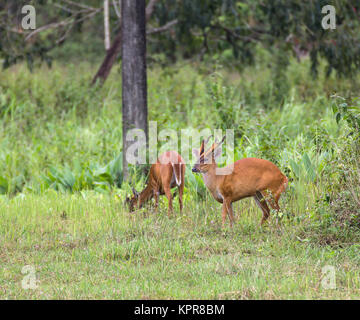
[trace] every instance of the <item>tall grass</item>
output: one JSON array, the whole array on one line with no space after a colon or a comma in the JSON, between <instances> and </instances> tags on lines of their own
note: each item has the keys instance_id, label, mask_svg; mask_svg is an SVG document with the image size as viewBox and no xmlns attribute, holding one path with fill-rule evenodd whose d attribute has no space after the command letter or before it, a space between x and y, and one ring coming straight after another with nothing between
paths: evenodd
<instances>
[{"instance_id":1,"label":"tall grass","mask_svg":"<svg viewBox=\"0 0 360 320\"><path fill-rule=\"evenodd\" d=\"M245 157L258 157L272 160L290 179L288 190L281 200L282 211L263 229L259 229L260 212L249 199L236 204L235 209L238 220L233 231L220 229L219 205L211 198L200 177L192 173L188 164L184 197L185 213L168 220L165 213L167 204L165 199L161 200L160 213L156 215L149 205L135 215L129 214L122 203L132 188L122 181L121 83L119 74L114 72L103 87L88 87L95 69L85 63L74 66L55 65L51 70L44 67L31 73L22 65L4 71L0 81L0 238L2 245L0 255L4 267L0 285L4 297L63 298L283 298L350 298L358 296L359 285L358 279L359 203L359 100L353 99L357 84L335 78L314 80L308 75L306 61L301 65L291 64L286 74L288 90L282 95L275 91L271 70L261 63L237 76L219 66L207 68L184 64L164 69L154 68L149 70L149 120L157 121L158 129L211 128L233 128L235 132L235 160ZM24 292L18 284L21 278L21 267L27 264L36 264L41 280L41 290ZM338 291L321 290L321 267L324 263L334 265L338 271ZM140 190L147 180L141 168L132 167L131 184Z\"/></svg>"},{"instance_id":2,"label":"tall grass","mask_svg":"<svg viewBox=\"0 0 360 320\"><path fill-rule=\"evenodd\" d=\"M31 194L0 199L0 236L1 244L0 297L15 299L160 299L287 299L358 298L360 286L358 245L352 244L342 248L325 245L314 245L311 239L317 231L313 227L310 233L305 226L311 222L309 218L299 223L285 219L278 226L273 219L264 229L259 227L261 214L252 201L245 200L236 204L234 209L238 220L233 229L221 230L220 208L213 199L208 198L200 202L188 198L183 216L176 213L169 220L163 198L160 211L156 215L149 207L141 214L129 214L118 197L100 194L93 191L59 196L55 191L49 190L40 195ZM20 284L25 275L20 272L25 265L34 266L37 289L24 290ZM327 265L333 266L336 271L336 289L329 290L321 284L323 275L322 268Z\"/></svg>"}]
</instances>

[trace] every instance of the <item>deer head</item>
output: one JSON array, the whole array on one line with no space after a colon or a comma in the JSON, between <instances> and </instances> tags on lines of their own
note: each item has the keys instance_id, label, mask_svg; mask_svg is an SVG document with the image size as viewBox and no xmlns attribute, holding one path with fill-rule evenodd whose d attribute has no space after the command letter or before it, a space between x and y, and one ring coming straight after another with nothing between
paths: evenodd
<instances>
[{"instance_id":1,"label":"deer head","mask_svg":"<svg viewBox=\"0 0 360 320\"><path fill-rule=\"evenodd\" d=\"M216 141L215 141L209 149L205 152L205 146L211 136L205 141L203 139L201 144L200 149L193 149L193 153L196 158L198 159L192 169L192 172L199 173L205 173L210 170L211 167L216 166L216 161L215 163L216 158L220 156L221 154L221 149L219 148L224 141L225 139L225 135L223 138L220 142Z\"/></svg>"},{"instance_id":2,"label":"deer head","mask_svg":"<svg viewBox=\"0 0 360 320\"><path fill-rule=\"evenodd\" d=\"M132 213L135 209L135 205L137 204L139 198L139 194L134 187L132 187L133 195L132 197L127 197L125 201L126 205L128 205L130 213L131 211Z\"/></svg>"}]
</instances>

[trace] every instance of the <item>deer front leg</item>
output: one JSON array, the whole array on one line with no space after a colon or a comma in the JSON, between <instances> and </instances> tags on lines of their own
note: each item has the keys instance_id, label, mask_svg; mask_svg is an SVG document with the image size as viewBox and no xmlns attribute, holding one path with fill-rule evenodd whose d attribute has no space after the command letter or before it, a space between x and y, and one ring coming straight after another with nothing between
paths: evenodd
<instances>
[{"instance_id":1,"label":"deer front leg","mask_svg":"<svg viewBox=\"0 0 360 320\"><path fill-rule=\"evenodd\" d=\"M225 227L225 223L227 215L227 208L224 200L222 207L222 227L223 229Z\"/></svg>"},{"instance_id":2,"label":"deer front leg","mask_svg":"<svg viewBox=\"0 0 360 320\"><path fill-rule=\"evenodd\" d=\"M230 201L228 204L228 211L230 222L230 227L234 226L233 225L234 222L235 224L235 220L233 212L232 204Z\"/></svg>"},{"instance_id":3,"label":"deer front leg","mask_svg":"<svg viewBox=\"0 0 360 320\"><path fill-rule=\"evenodd\" d=\"M270 210L266 202L266 201L261 192L256 192L255 196L254 197L256 203L262 211L263 212L263 216L261 220L261 226L267 220L270 215Z\"/></svg>"}]
</instances>

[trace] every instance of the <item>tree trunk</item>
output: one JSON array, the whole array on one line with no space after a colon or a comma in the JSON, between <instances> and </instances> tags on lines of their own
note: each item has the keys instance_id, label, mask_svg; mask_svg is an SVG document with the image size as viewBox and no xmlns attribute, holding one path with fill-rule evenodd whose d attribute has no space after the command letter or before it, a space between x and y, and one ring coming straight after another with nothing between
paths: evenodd
<instances>
[{"instance_id":1,"label":"tree trunk","mask_svg":"<svg viewBox=\"0 0 360 320\"><path fill-rule=\"evenodd\" d=\"M122 23L121 27L122 43L122 104L123 142L123 168L124 180L128 179L128 163L126 157L127 150L131 142L126 142L126 136L128 131L135 128L142 129L145 133L147 142L148 130L147 107L147 85L146 62L146 35L145 0L122 0Z\"/></svg>"},{"instance_id":2,"label":"tree trunk","mask_svg":"<svg viewBox=\"0 0 360 320\"><path fill-rule=\"evenodd\" d=\"M92 84L95 84L98 79L103 83L107 78L115 61L121 50L121 39L122 35L120 30L119 32L114 39L114 41L112 45L108 51L104 60L101 66L96 74L93 79Z\"/></svg>"}]
</instances>

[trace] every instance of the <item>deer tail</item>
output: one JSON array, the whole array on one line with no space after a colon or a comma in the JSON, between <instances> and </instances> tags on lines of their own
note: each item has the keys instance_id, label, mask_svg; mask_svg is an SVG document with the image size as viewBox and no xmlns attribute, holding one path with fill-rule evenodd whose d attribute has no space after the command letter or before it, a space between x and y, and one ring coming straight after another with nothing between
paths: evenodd
<instances>
[{"instance_id":1,"label":"deer tail","mask_svg":"<svg viewBox=\"0 0 360 320\"><path fill-rule=\"evenodd\" d=\"M177 186L180 186L182 182L182 178L183 178L181 175L181 167L183 164L181 162L175 165L175 164L171 162L172 168L173 166L173 171L175 178Z\"/></svg>"}]
</instances>

